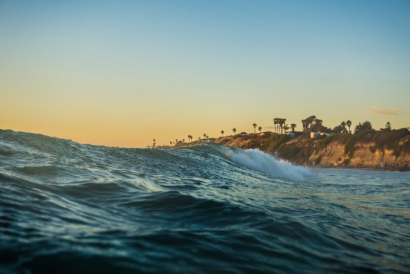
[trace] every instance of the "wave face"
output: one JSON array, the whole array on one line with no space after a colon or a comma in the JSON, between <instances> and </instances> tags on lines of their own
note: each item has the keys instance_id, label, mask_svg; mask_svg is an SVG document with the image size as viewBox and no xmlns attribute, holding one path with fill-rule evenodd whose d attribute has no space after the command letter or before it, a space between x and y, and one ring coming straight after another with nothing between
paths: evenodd
<instances>
[{"instance_id":1,"label":"wave face","mask_svg":"<svg viewBox=\"0 0 410 274\"><path fill-rule=\"evenodd\" d=\"M233 161L238 164L247 168L267 174L276 177L280 177L292 180L303 180L307 178L310 173L308 169L303 167L297 167L283 160L279 160L270 155L258 150L254 149L244 150L239 148L223 147L219 147L218 150L222 152L225 156Z\"/></svg>"},{"instance_id":2,"label":"wave face","mask_svg":"<svg viewBox=\"0 0 410 274\"><path fill-rule=\"evenodd\" d=\"M185 149L166 150L128 149L92 146L40 135L0 130L0 273L193 273L406 273L410 268L410 187L409 173L402 173L325 169L308 169L291 165L258 151L208 145Z\"/></svg>"}]
</instances>

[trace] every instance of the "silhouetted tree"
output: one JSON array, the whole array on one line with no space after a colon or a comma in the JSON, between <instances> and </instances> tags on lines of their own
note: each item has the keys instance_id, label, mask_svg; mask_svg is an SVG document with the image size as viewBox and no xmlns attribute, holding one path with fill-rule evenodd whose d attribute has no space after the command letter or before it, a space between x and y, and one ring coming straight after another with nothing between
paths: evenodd
<instances>
[{"instance_id":1,"label":"silhouetted tree","mask_svg":"<svg viewBox=\"0 0 410 274\"><path fill-rule=\"evenodd\" d=\"M253 124L254 130L254 134L256 131L257 124L255 123Z\"/></svg>"},{"instance_id":2,"label":"silhouetted tree","mask_svg":"<svg viewBox=\"0 0 410 274\"><path fill-rule=\"evenodd\" d=\"M236 131L236 128L233 128L233 132L235 135Z\"/></svg>"},{"instance_id":3,"label":"silhouetted tree","mask_svg":"<svg viewBox=\"0 0 410 274\"><path fill-rule=\"evenodd\" d=\"M347 133L346 124L347 123L343 121L342 120L341 125L343 129L342 133Z\"/></svg>"},{"instance_id":4,"label":"silhouetted tree","mask_svg":"<svg viewBox=\"0 0 410 274\"><path fill-rule=\"evenodd\" d=\"M322 125L323 121L324 120L319 119L315 119L315 132L320 132L321 130Z\"/></svg>"},{"instance_id":5,"label":"silhouetted tree","mask_svg":"<svg viewBox=\"0 0 410 274\"><path fill-rule=\"evenodd\" d=\"M334 127L332 131L334 133L342 133L344 129L343 128L341 125L337 125L339 126Z\"/></svg>"},{"instance_id":6,"label":"silhouetted tree","mask_svg":"<svg viewBox=\"0 0 410 274\"><path fill-rule=\"evenodd\" d=\"M364 124L359 123L355 128L355 133L367 130L373 130L371 123L369 121L365 121L365 122L362 123Z\"/></svg>"},{"instance_id":7,"label":"silhouetted tree","mask_svg":"<svg viewBox=\"0 0 410 274\"><path fill-rule=\"evenodd\" d=\"M281 129L280 133L283 134L285 122L286 122L286 119L282 118L280 118L279 121L280 129Z\"/></svg>"},{"instance_id":8,"label":"silhouetted tree","mask_svg":"<svg viewBox=\"0 0 410 274\"><path fill-rule=\"evenodd\" d=\"M347 119L346 124L347 125L349 129L349 133L351 133L351 130L350 130L352 123L349 119L348 121Z\"/></svg>"},{"instance_id":9,"label":"silhouetted tree","mask_svg":"<svg viewBox=\"0 0 410 274\"><path fill-rule=\"evenodd\" d=\"M223 138L224 131L222 129L221 133Z\"/></svg>"},{"instance_id":10,"label":"silhouetted tree","mask_svg":"<svg viewBox=\"0 0 410 274\"><path fill-rule=\"evenodd\" d=\"M258 129L261 133L262 128L263 127L259 127Z\"/></svg>"},{"instance_id":11,"label":"silhouetted tree","mask_svg":"<svg viewBox=\"0 0 410 274\"><path fill-rule=\"evenodd\" d=\"M192 141L192 137L193 139L192 135L188 135L188 140L189 138L191 143Z\"/></svg>"},{"instance_id":12,"label":"silhouetted tree","mask_svg":"<svg viewBox=\"0 0 410 274\"><path fill-rule=\"evenodd\" d=\"M278 132L279 118L274 118L273 121L274 121L274 125L275 133L279 133Z\"/></svg>"},{"instance_id":13,"label":"silhouetted tree","mask_svg":"<svg viewBox=\"0 0 410 274\"><path fill-rule=\"evenodd\" d=\"M291 124L291 127L293 133L297 125L295 124Z\"/></svg>"},{"instance_id":14,"label":"silhouetted tree","mask_svg":"<svg viewBox=\"0 0 410 274\"><path fill-rule=\"evenodd\" d=\"M386 129L391 130L391 126L390 122L387 122L386 125Z\"/></svg>"},{"instance_id":15,"label":"silhouetted tree","mask_svg":"<svg viewBox=\"0 0 410 274\"><path fill-rule=\"evenodd\" d=\"M322 124L321 127L321 132L327 133L331 133L334 131L332 129L327 127Z\"/></svg>"},{"instance_id":16,"label":"silhouetted tree","mask_svg":"<svg viewBox=\"0 0 410 274\"><path fill-rule=\"evenodd\" d=\"M278 132L278 134L281 134L282 132L282 118L277 118Z\"/></svg>"},{"instance_id":17,"label":"silhouetted tree","mask_svg":"<svg viewBox=\"0 0 410 274\"><path fill-rule=\"evenodd\" d=\"M310 126L313 122L315 118L316 120L316 116L313 115L303 120L302 121L303 128L303 132L305 136L309 136L310 128Z\"/></svg>"},{"instance_id":18,"label":"silhouetted tree","mask_svg":"<svg viewBox=\"0 0 410 274\"><path fill-rule=\"evenodd\" d=\"M274 118L275 130L276 133L280 134L282 131L282 126L284 123L284 119L282 118Z\"/></svg>"}]
</instances>

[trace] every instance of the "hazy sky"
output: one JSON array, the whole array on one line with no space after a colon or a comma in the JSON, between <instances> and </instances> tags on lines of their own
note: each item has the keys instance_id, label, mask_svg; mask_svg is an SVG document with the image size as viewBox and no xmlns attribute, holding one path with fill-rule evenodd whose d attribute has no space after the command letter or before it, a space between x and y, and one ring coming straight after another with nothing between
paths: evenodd
<instances>
[{"instance_id":1,"label":"hazy sky","mask_svg":"<svg viewBox=\"0 0 410 274\"><path fill-rule=\"evenodd\" d=\"M24 1L0 0L0 128L39 133L87 143L131 147L146 147L155 137L158 145L167 144L172 140L186 138L190 133L195 139L205 133L211 136L219 136L221 129L230 134L234 126L239 131L253 132L253 122L268 131L274 117L287 118L287 124L295 123L301 129L301 120L313 114L324 121L324 125L332 128L344 120L350 119L354 125L369 119L376 128L383 127L388 120L394 128L410 127L410 0L298 1L194 1Z\"/></svg>"}]
</instances>

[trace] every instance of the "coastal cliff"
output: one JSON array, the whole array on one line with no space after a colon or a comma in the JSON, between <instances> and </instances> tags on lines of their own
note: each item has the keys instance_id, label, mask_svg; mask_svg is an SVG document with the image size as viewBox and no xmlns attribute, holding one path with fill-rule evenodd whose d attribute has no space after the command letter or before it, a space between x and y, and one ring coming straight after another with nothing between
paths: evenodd
<instances>
[{"instance_id":1,"label":"coastal cliff","mask_svg":"<svg viewBox=\"0 0 410 274\"><path fill-rule=\"evenodd\" d=\"M382 131L365 131L354 134L335 134L327 137L323 136L318 138L310 139L302 136L294 137L269 133L250 134L243 136L238 135L223 137L213 140L213 142L221 145L238 147L246 149L258 149L277 156L298 165L321 166L336 166L384 168L387 169L406 169L410 162L410 133L408 129L398 129L400 130Z\"/></svg>"}]
</instances>

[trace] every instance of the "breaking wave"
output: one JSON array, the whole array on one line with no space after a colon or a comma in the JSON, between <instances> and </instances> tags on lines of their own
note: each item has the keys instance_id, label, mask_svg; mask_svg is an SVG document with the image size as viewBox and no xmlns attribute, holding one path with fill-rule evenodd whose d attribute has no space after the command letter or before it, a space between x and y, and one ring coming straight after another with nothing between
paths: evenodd
<instances>
[{"instance_id":1,"label":"breaking wave","mask_svg":"<svg viewBox=\"0 0 410 274\"><path fill-rule=\"evenodd\" d=\"M259 150L255 149L244 150L237 148L220 147L219 149L226 157L230 159L236 163L241 165L247 168L267 174L272 176L284 178L291 180L303 180L307 179L310 174L309 169L304 167L299 166L295 166L288 162L274 158L274 157Z\"/></svg>"},{"instance_id":2,"label":"breaking wave","mask_svg":"<svg viewBox=\"0 0 410 274\"><path fill-rule=\"evenodd\" d=\"M175 150L129 149L84 145L71 141L34 134L0 130L0 273L264 273L406 273L410 267L410 247L407 243L410 230L410 217L408 191L410 184L408 174L326 169L309 169L292 165L257 150L246 150L210 145Z\"/></svg>"}]
</instances>

